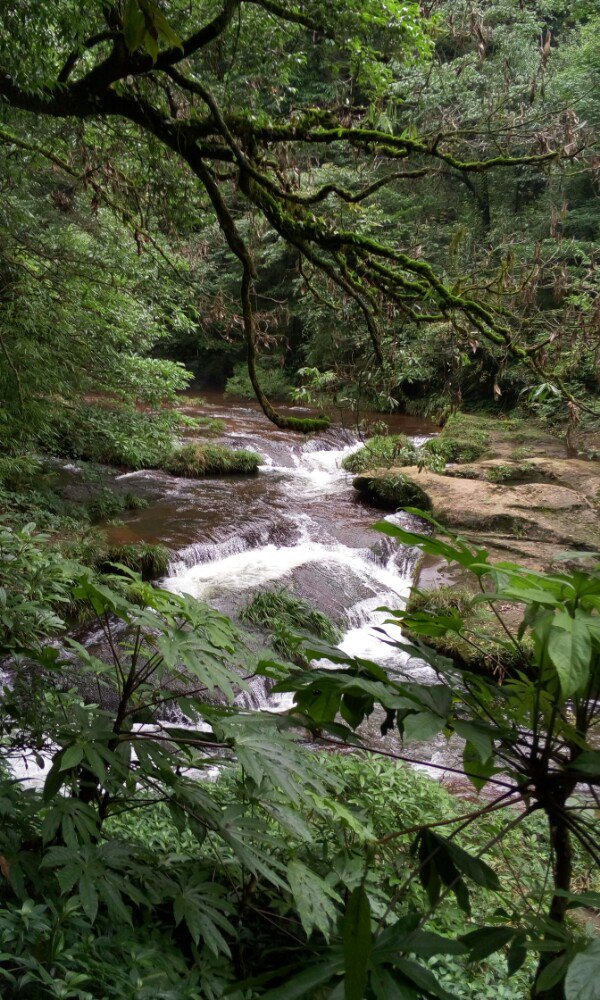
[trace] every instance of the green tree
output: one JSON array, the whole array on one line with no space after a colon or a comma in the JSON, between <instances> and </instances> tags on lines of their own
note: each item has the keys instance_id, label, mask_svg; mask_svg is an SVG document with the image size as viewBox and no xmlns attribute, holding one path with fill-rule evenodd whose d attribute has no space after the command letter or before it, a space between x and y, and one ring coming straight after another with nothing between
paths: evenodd
<instances>
[{"instance_id":1,"label":"green tree","mask_svg":"<svg viewBox=\"0 0 600 1000\"><path fill-rule=\"evenodd\" d=\"M263 217L277 238L292 246L305 266L324 276L355 304L367 327L373 357L384 360L380 328L384 301L391 301L405 320L418 325L449 323L466 333L470 330L527 361L539 345L524 343L498 303L477 288L464 289L435 269L424 256L408 254L396 236L381 238L346 218L378 190L443 170L461 179L526 164L540 168L555 161L558 148L537 152L535 138L502 132L490 157L453 130L432 134L406 119L390 126L379 117L383 99L391 93L397 67L418 62L429 54L431 27L414 4L345 4L333 7L315 2L301 9L293 5L229 0L218 9L196 2L184 11L164 10L146 0L123 5L107 4L84 8L64 1L51 14L32 4L26 14L9 9L3 13L0 94L10 105L15 126L28 128L32 117L73 121L92 144L116 129L123 145L167 149L178 173L182 167L199 182L199 196L209 203L240 269L240 293L250 379L266 414L282 427L291 423L275 411L262 391L256 374L257 336L254 296L257 268L251 241L244 233L239 214ZM370 168L367 183L350 189L334 179L314 187L308 167L312 161L334 164L351 153ZM328 68L315 94L314 65ZM310 96L321 99L327 94L327 106L317 110ZM259 50L249 36L262 38Z\"/></svg>"}]
</instances>

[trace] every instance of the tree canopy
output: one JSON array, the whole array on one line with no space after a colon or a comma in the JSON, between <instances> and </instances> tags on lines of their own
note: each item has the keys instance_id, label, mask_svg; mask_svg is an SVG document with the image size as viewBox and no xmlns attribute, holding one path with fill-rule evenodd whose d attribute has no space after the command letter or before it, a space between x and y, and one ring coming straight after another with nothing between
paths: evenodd
<instances>
[{"instance_id":1,"label":"tree canopy","mask_svg":"<svg viewBox=\"0 0 600 1000\"><path fill-rule=\"evenodd\" d=\"M492 223L491 175L516 172L523 192L539 178L544 187L563 161L583 155L588 141L586 128L559 88L544 108L543 128L535 101L545 88L556 23L564 34L585 29L592 13L584 6L569 15L561 4L544 2L519 17L519 32L495 25L467 4L449 14L444 4L426 11L413 3L290 4L242 0L158 6L146 0L121 4L60 3L50 10L33 3L5 9L0 54L0 96L5 100L6 125L0 137L7 148L44 156L102 203L111 204L146 246L143 221L158 218L164 183L172 208L189 222L211 210L238 265L237 285L251 382L266 414L282 426L290 422L271 405L260 385L256 363L261 340L260 301L256 298L265 233L293 250L303 280L314 301L334 310L339 299L351 301L369 337L359 350L385 370L404 329L453 329L465 348L480 342L535 367L544 381L544 351L555 335L547 316L532 316L526 324L514 302L536 260L513 261L510 247L481 260L465 274L460 256L442 261L430 233L417 245L402 225L390 226L385 219L426 182L447 193L462 187L475 202L484 235ZM497 21L504 13L500 3L491 14ZM487 89L488 65L497 80ZM496 78L504 64L504 84Z\"/></svg>"}]
</instances>

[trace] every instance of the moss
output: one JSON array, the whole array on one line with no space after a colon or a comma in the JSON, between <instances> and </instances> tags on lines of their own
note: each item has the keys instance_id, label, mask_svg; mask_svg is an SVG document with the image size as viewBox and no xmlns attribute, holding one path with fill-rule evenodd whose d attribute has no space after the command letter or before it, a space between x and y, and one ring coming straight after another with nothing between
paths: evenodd
<instances>
[{"instance_id":1,"label":"moss","mask_svg":"<svg viewBox=\"0 0 600 1000\"><path fill-rule=\"evenodd\" d=\"M330 618L306 601L298 598L284 590L269 590L258 593L240 615L242 620L266 629L271 633L271 641L273 648L287 658L305 666L308 662L301 649L303 636L296 633L308 633L331 644L338 642L341 634Z\"/></svg>"},{"instance_id":2,"label":"moss","mask_svg":"<svg viewBox=\"0 0 600 1000\"><path fill-rule=\"evenodd\" d=\"M327 430L330 426L330 419L326 417L312 418L301 418L293 417L285 417L285 425L286 429L297 431L307 434L317 432L323 430Z\"/></svg>"},{"instance_id":3,"label":"moss","mask_svg":"<svg viewBox=\"0 0 600 1000\"><path fill-rule=\"evenodd\" d=\"M235 450L219 445L202 445L190 444L182 447L173 452L165 462L163 468L172 475L193 478L211 475L228 474L255 474L262 460L260 456L255 453L244 450Z\"/></svg>"},{"instance_id":4,"label":"moss","mask_svg":"<svg viewBox=\"0 0 600 1000\"><path fill-rule=\"evenodd\" d=\"M115 572L115 564L121 564L134 571L140 573L144 580L148 580L163 576L167 573L170 560L169 550L163 545L143 542L137 542L110 547L98 562L98 569L102 572Z\"/></svg>"},{"instance_id":5,"label":"moss","mask_svg":"<svg viewBox=\"0 0 600 1000\"><path fill-rule=\"evenodd\" d=\"M345 457L342 462L342 468L353 473L359 473L369 469L416 464L418 460L418 451L405 435L377 435L369 439L367 443L359 450Z\"/></svg>"},{"instance_id":6,"label":"moss","mask_svg":"<svg viewBox=\"0 0 600 1000\"><path fill-rule=\"evenodd\" d=\"M394 510L405 507L415 507L425 510L431 510L431 502L429 497L423 489L411 479L400 473L381 477L357 477L352 484L373 505L386 510Z\"/></svg>"},{"instance_id":7,"label":"moss","mask_svg":"<svg viewBox=\"0 0 600 1000\"><path fill-rule=\"evenodd\" d=\"M488 418L460 413L456 413L450 416L439 436L430 440L424 445L423 449L442 458L447 462L468 462L476 460L486 454L490 446L491 437L490 430L486 425L495 423Z\"/></svg>"}]
</instances>

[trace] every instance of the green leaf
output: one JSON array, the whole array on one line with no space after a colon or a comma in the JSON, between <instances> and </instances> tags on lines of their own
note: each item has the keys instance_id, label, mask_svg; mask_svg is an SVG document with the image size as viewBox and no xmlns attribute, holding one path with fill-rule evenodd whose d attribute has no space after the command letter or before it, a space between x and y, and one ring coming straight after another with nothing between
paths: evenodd
<instances>
[{"instance_id":1,"label":"green leaf","mask_svg":"<svg viewBox=\"0 0 600 1000\"><path fill-rule=\"evenodd\" d=\"M461 936L460 939L469 950L469 959L475 962L480 961L497 951L514 938L515 929L508 927L487 926Z\"/></svg>"},{"instance_id":2,"label":"green leaf","mask_svg":"<svg viewBox=\"0 0 600 1000\"><path fill-rule=\"evenodd\" d=\"M184 52L183 45L180 38L172 28L169 23L161 12L154 4L147 2L147 6L150 11L150 15L153 23L160 36L170 45L181 50L182 54Z\"/></svg>"},{"instance_id":3,"label":"green leaf","mask_svg":"<svg viewBox=\"0 0 600 1000\"><path fill-rule=\"evenodd\" d=\"M525 934L518 932L515 936L508 951L507 958L507 970L509 978L515 974L523 965L527 957L527 950L525 946Z\"/></svg>"},{"instance_id":4,"label":"green leaf","mask_svg":"<svg viewBox=\"0 0 600 1000\"><path fill-rule=\"evenodd\" d=\"M92 881L88 875L84 874L81 878L78 885L78 892L82 905L83 910L90 921L93 924L96 918L98 907L98 893Z\"/></svg>"},{"instance_id":5,"label":"green leaf","mask_svg":"<svg viewBox=\"0 0 600 1000\"><path fill-rule=\"evenodd\" d=\"M333 961L327 961L307 968L287 982L277 986L263 995L263 1000L297 1000L312 995L317 987L330 981L334 975L340 971L340 963Z\"/></svg>"},{"instance_id":6,"label":"green leaf","mask_svg":"<svg viewBox=\"0 0 600 1000\"><path fill-rule=\"evenodd\" d=\"M463 764L464 770L470 781L478 792L483 788L494 771L494 759L491 755L488 760L482 761L479 753L475 747L471 742L466 742L463 753Z\"/></svg>"},{"instance_id":7,"label":"green leaf","mask_svg":"<svg viewBox=\"0 0 600 1000\"><path fill-rule=\"evenodd\" d=\"M439 1000L454 1000L453 995L447 992L439 983L431 971L411 960L403 959L399 959L395 964L396 968L409 980L416 985L423 994L428 997L431 996L439 998Z\"/></svg>"},{"instance_id":8,"label":"green leaf","mask_svg":"<svg viewBox=\"0 0 600 1000\"><path fill-rule=\"evenodd\" d=\"M552 960L542 971L536 981L535 986L536 994L551 989L562 981L568 966L570 957L568 954L563 954ZM581 1000L581 994L577 993L577 1000ZM575 994L572 999L575 1000Z\"/></svg>"},{"instance_id":9,"label":"green leaf","mask_svg":"<svg viewBox=\"0 0 600 1000\"><path fill-rule=\"evenodd\" d=\"M343 946L345 969L345 1000L364 1000L365 991L367 983L369 958L371 950L371 920L369 900L362 884L351 893L346 910L343 927Z\"/></svg>"},{"instance_id":10,"label":"green leaf","mask_svg":"<svg viewBox=\"0 0 600 1000\"><path fill-rule=\"evenodd\" d=\"M431 739L435 736L444 728L445 722L441 717L430 712L420 712L418 713L410 713L402 720L403 736L406 740L412 740L424 742Z\"/></svg>"},{"instance_id":11,"label":"green leaf","mask_svg":"<svg viewBox=\"0 0 600 1000\"><path fill-rule=\"evenodd\" d=\"M309 937L314 929L320 930L327 940L337 918L338 912L334 902L342 903L339 895L330 885L299 861L291 861L287 869L287 876L298 913L307 937Z\"/></svg>"},{"instance_id":12,"label":"green leaf","mask_svg":"<svg viewBox=\"0 0 600 1000\"><path fill-rule=\"evenodd\" d=\"M592 652L590 633L585 623L578 618L573 618L566 612L560 612L555 618L549 635L547 648L548 654L557 672L563 697L568 698L580 692L585 686L589 678Z\"/></svg>"},{"instance_id":13,"label":"green leaf","mask_svg":"<svg viewBox=\"0 0 600 1000\"><path fill-rule=\"evenodd\" d=\"M577 954L569 966L565 981L565 994L566 1000L600 1000L600 939L594 939L585 950Z\"/></svg>"},{"instance_id":14,"label":"green leaf","mask_svg":"<svg viewBox=\"0 0 600 1000\"><path fill-rule=\"evenodd\" d=\"M600 777L600 751L594 750L586 751L579 755L573 762L568 765L570 769L578 772L590 777Z\"/></svg>"},{"instance_id":15,"label":"green leaf","mask_svg":"<svg viewBox=\"0 0 600 1000\"><path fill-rule=\"evenodd\" d=\"M446 849L457 868L473 881L484 888L499 891L501 887L497 874L493 869L479 858L474 857L454 843L436 835L436 839L445 840Z\"/></svg>"},{"instance_id":16,"label":"green leaf","mask_svg":"<svg viewBox=\"0 0 600 1000\"><path fill-rule=\"evenodd\" d=\"M83 758L84 752L83 746L79 744L73 744L64 750L61 756L60 770L62 771L71 769L77 767Z\"/></svg>"},{"instance_id":17,"label":"green leaf","mask_svg":"<svg viewBox=\"0 0 600 1000\"><path fill-rule=\"evenodd\" d=\"M487 762L491 757L493 750L493 737L496 733L492 727L478 721L469 721L457 720L451 723L456 733L473 746L476 750L482 763Z\"/></svg>"},{"instance_id":18,"label":"green leaf","mask_svg":"<svg viewBox=\"0 0 600 1000\"><path fill-rule=\"evenodd\" d=\"M123 33L128 50L132 52L138 49L142 44L145 32L145 20L137 0L128 0L123 18Z\"/></svg>"}]
</instances>

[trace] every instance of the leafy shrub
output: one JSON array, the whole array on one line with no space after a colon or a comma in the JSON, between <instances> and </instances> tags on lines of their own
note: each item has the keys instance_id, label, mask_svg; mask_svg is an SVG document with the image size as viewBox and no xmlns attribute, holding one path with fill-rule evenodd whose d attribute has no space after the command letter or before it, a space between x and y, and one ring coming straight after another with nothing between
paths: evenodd
<instances>
[{"instance_id":1,"label":"leafy shrub","mask_svg":"<svg viewBox=\"0 0 600 1000\"><path fill-rule=\"evenodd\" d=\"M63 557L59 551L49 545L47 536L37 533L32 523L15 530L5 518L0 518L0 656L8 652L23 649L64 628L64 612L71 602L71 591L74 579L81 567Z\"/></svg>"},{"instance_id":2,"label":"leafy shrub","mask_svg":"<svg viewBox=\"0 0 600 1000\"><path fill-rule=\"evenodd\" d=\"M135 469L160 467L173 448L174 435L179 422L178 414L171 409L155 412L141 412L131 408L115 408L91 404L79 407L67 414L63 410L49 415L46 429L39 435L38 442L43 449L51 454Z\"/></svg>"},{"instance_id":3,"label":"leafy shrub","mask_svg":"<svg viewBox=\"0 0 600 1000\"><path fill-rule=\"evenodd\" d=\"M286 372L280 367L270 367L266 361L257 363L257 373L260 385L268 398L281 401L287 401L291 400L292 385ZM227 381L225 390L226 394L239 396L255 400L255 395L245 363L241 363L235 366L233 374Z\"/></svg>"},{"instance_id":4,"label":"leafy shrub","mask_svg":"<svg viewBox=\"0 0 600 1000\"><path fill-rule=\"evenodd\" d=\"M194 478L211 475L228 474L249 474L256 473L262 460L258 454L244 450L235 450L219 445L204 445L188 444L174 451L164 462L162 467L172 475Z\"/></svg>"},{"instance_id":5,"label":"leafy shrub","mask_svg":"<svg viewBox=\"0 0 600 1000\"><path fill-rule=\"evenodd\" d=\"M346 456L342 461L342 468L353 473L359 473L371 469L383 467L412 465L418 463L419 450L409 440L405 435L395 435L375 436L369 439L361 449Z\"/></svg>"}]
</instances>

